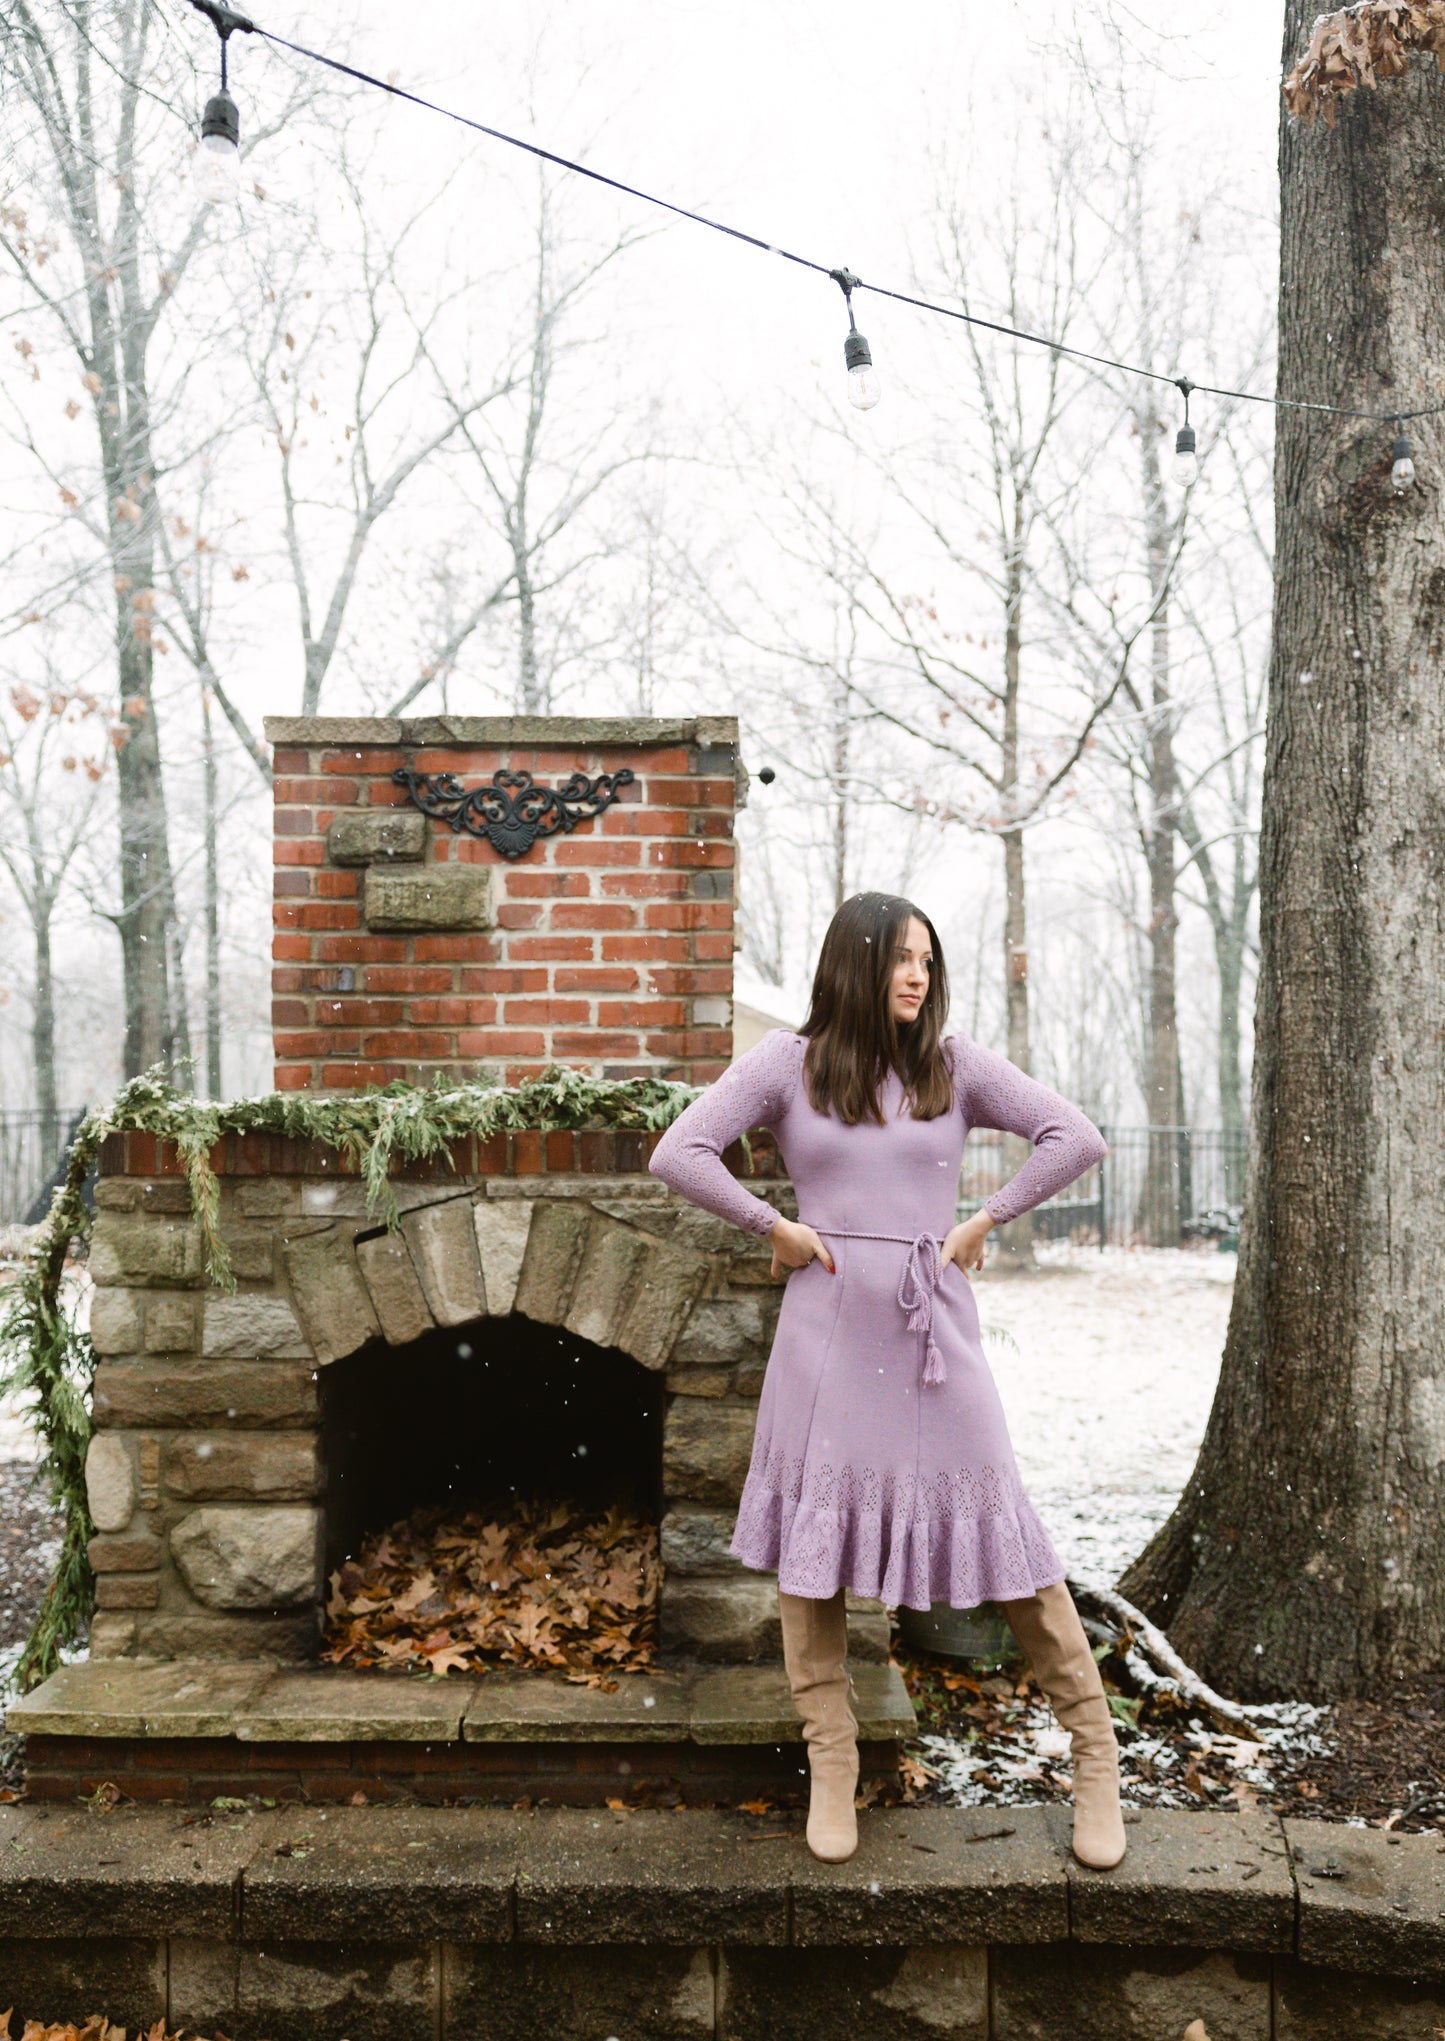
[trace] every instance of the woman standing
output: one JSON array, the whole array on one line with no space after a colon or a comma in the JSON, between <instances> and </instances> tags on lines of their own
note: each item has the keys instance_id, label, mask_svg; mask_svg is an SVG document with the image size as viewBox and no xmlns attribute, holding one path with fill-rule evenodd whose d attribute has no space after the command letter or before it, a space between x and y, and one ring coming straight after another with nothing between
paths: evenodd
<instances>
[{"instance_id":1,"label":"woman standing","mask_svg":"<svg viewBox=\"0 0 1445 2041\"><path fill-rule=\"evenodd\" d=\"M930 920L904 898L868 892L845 900L825 933L802 1030L775 1029L744 1054L663 1133L648 1167L674 1189L702 1207L772 1241L773 1275L790 1272L761 1395L755 1439L731 1550L748 1567L777 1572L785 1665L810 1756L809 1847L824 1861L842 1861L856 1849L857 1722L849 1705L845 1591L915 1608L998 1602L1073 1746L1074 1854L1099 1869L1123 1857L1116 1739L1098 1671L1051 1542L1021 1485L996 1388L983 1354L968 1267L981 1267L989 1227L1031 1209L1108 1152L1098 1129L1068 1101L962 1034L942 1037L949 999L944 961ZM965 1222L953 1223L964 1140L971 1127L1008 1130L1036 1144L1020 1171ZM720 1160L726 1145L757 1125L772 1129L799 1201L796 1223L744 1188Z\"/></svg>"}]
</instances>

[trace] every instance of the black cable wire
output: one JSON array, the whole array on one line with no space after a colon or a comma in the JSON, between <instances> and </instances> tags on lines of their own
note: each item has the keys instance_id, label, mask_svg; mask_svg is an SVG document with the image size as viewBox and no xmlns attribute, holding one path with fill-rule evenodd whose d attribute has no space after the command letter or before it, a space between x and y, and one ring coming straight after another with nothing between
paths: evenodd
<instances>
[{"instance_id":1,"label":"black cable wire","mask_svg":"<svg viewBox=\"0 0 1445 2041\"><path fill-rule=\"evenodd\" d=\"M837 282L845 272L605 174L589 166L443 106L342 61L293 42L230 10L221 0L190 0L190 4L211 19L222 41L223 63L227 36L232 32L254 33L271 44L582 177ZM859 290L1076 359L1182 389L1188 379L1117 360L925 298L852 277L844 295ZM1445 403L1413 409L1366 410L1317 401L1190 383L1190 390L1227 399L1365 420L1395 422L1445 413Z\"/></svg>"}]
</instances>

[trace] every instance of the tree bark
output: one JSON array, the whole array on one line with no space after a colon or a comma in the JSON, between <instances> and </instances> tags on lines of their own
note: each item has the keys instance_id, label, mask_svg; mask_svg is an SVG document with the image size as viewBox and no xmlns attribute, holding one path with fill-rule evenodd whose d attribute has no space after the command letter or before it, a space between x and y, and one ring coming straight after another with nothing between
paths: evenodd
<instances>
[{"instance_id":1,"label":"tree bark","mask_svg":"<svg viewBox=\"0 0 1445 2041\"><path fill-rule=\"evenodd\" d=\"M1178 1508L1121 1583L1213 1684L1246 1696L1331 1698L1445 1661L1445 1303L1436 1275L1445 1243L1442 1043L1445 1039L1445 813L1439 771L1445 740L1445 432L1435 417L1412 426L1419 481L1402 494L1391 488L1391 424L1282 408L1277 418L1275 598L1261 844L1261 947L1251 1128L1238 1272L1219 1386L1198 1464ZM1429 405L1445 353L1445 301L1438 289L1445 78L1419 60L1405 76L1349 95L1334 126L1282 124L1279 394L1372 410ZM1305 47L1315 0L1288 0L1285 64Z\"/></svg>"}]
</instances>

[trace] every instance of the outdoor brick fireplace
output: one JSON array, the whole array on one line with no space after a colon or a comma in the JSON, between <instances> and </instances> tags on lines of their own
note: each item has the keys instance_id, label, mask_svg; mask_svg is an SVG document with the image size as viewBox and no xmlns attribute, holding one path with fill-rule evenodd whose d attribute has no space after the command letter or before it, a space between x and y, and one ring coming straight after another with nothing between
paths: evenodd
<instances>
[{"instance_id":1,"label":"outdoor brick fireplace","mask_svg":"<svg viewBox=\"0 0 1445 2041\"><path fill-rule=\"evenodd\" d=\"M91 1764L135 1769L115 1738L262 1739L284 1775L275 1707L260 1730L243 1708L317 1655L327 1572L392 1515L505 1469L511 1486L564 1486L584 1453L589 1494L639 1504L660 1519L663 1715L609 1717L621 1751L632 1736L775 1746L797 1733L779 1680L774 1583L739 1567L726 1552L780 1296L765 1243L678 1200L646 1170L655 1135L602 1129L471 1138L396 1178L400 1231L386 1229L329 1146L256 1135L228 1137L213 1154L235 1291L207 1284L199 1227L175 1150L136 1132L110 1137L101 1159L91 1256L95 1431L87 1466L98 1590L89 1666L70 1667L25 1703L41 1773L74 1785L65 1734L91 1738ZM650 1073L708 1082L731 1055L733 811L745 783L733 720L285 721L267 727L276 749L276 1071L278 1088L335 1088L488 1069L516 1081L557 1059L605 1076ZM375 1693L396 1680L316 1668L289 1715L296 1736L371 1748L387 1735L493 1749L521 1732L497 1696L511 1693L533 1739L596 1745L572 1686L554 1721L513 1676L489 1676L419 1728L377 1730ZM501 772L615 785L601 810L537 836L523 854L422 810L398 770L477 787ZM176 1704L154 1662L224 1672L230 1699L205 1707ZM762 1131L727 1160L791 1210L775 1149ZM882 1611L858 1610L853 1654L893 1684ZM890 1685L871 1698L875 1759L909 1714ZM725 1701L707 1668L757 1668ZM115 1701L128 1676L150 1700ZM329 1728L314 1728L338 1694L347 1699Z\"/></svg>"}]
</instances>

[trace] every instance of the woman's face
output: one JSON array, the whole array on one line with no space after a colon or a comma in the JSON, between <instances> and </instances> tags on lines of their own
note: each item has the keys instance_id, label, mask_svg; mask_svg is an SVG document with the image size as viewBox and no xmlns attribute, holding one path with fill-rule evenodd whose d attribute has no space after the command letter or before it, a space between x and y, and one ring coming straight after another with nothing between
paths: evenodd
<instances>
[{"instance_id":1,"label":"woman's face","mask_svg":"<svg viewBox=\"0 0 1445 2041\"><path fill-rule=\"evenodd\" d=\"M933 955L927 929L917 917L909 917L896 953L890 984L890 1010L896 1023L905 1027L916 1018L929 987Z\"/></svg>"}]
</instances>

